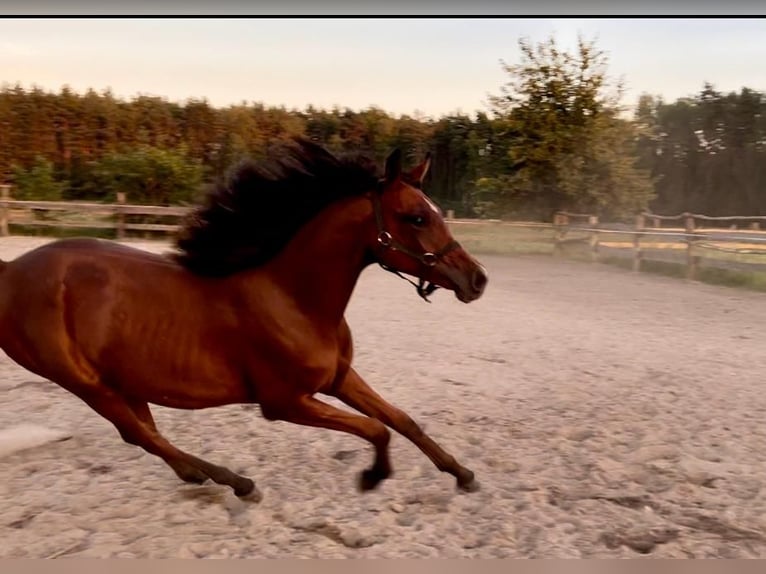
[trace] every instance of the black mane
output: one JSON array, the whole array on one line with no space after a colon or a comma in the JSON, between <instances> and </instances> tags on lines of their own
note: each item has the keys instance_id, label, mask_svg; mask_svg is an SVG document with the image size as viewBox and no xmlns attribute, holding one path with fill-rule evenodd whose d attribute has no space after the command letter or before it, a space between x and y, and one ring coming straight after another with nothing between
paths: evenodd
<instances>
[{"instance_id":1,"label":"black mane","mask_svg":"<svg viewBox=\"0 0 766 574\"><path fill-rule=\"evenodd\" d=\"M306 140L296 140L290 145L280 146L279 153L270 161L256 163L250 160L241 163L209 193L205 203L193 212L179 232L176 245L180 251L174 258L196 274L220 276L261 265L276 255L289 241L301 227L333 201L360 194L375 188L378 180L377 169L372 160L364 156L337 157L322 147Z\"/></svg>"}]
</instances>

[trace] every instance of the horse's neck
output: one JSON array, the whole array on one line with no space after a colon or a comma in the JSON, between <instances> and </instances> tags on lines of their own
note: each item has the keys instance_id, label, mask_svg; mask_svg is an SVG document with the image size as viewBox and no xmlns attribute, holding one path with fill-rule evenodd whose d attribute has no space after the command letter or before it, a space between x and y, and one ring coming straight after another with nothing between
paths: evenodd
<instances>
[{"instance_id":1,"label":"horse's neck","mask_svg":"<svg viewBox=\"0 0 766 574\"><path fill-rule=\"evenodd\" d=\"M327 207L304 226L271 263L268 270L282 290L306 313L335 323L342 318L359 276L366 265L364 233L368 233L373 219L371 203L364 197L355 197L336 202Z\"/></svg>"}]
</instances>

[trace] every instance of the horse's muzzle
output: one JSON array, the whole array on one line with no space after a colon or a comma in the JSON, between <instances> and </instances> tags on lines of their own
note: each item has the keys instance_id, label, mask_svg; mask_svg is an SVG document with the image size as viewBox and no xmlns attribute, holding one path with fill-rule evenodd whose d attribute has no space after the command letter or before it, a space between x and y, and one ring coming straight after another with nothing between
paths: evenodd
<instances>
[{"instance_id":1,"label":"horse's muzzle","mask_svg":"<svg viewBox=\"0 0 766 574\"><path fill-rule=\"evenodd\" d=\"M482 296L488 282L488 276L485 269L481 265L477 265L473 270L456 282L455 296L462 302L469 303L478 299Z\"/></svg>"}]
</instances>

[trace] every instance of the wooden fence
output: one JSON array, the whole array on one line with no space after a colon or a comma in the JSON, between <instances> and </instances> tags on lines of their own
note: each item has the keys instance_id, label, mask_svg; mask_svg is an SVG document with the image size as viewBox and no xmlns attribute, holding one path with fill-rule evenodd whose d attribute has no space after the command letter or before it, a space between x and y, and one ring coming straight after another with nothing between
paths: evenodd
<instances>
[{"instance_id":1,"label":"wooden fence","mask_svg":"<svg viewBox=\"0 0 766 574\"><path fill-rule=\"evenodd\" d=\"M127 231L146 231L173 232L178 228L178 224L158 223L138 223L128 221L128 216L158 216L178 219L187 215L192 208L179 206L167 206L132 205L126 203L125 193L117 193L117 202L112 204L98 203L14 200L10 198L9 186L0 186L0 236L9 236L9 223L34 227L115 229L117 239L125 239ZM59 217L55 219L31 217L36 212L44 215L53 212L73 214L78 217L68 219Z\"/></svg>"},{"instance_id":2,"label":"wooden fence","mask_svg":"<svg viewBox=\"0 0 766 574\"><path fill-rule=\"evenodd\" d=\"M655 260L685 264L687 278L696 279L702 261L708 264L743 270L766 269L766 231L760 230L766 219L762 216L713 217L688 213L671 216L644 213L637 215L633 225L600 222L596 215L564 212L557 212L552 223L514 222L491 220L454 219L453 212L447 212L448 220L456 228L465 225L485 229L532 228L551 231L550 240L554 255L560 255L571 245L585 246L591 260L597 262L607 254L632 257L632 269L640 271L644 261ZM178 229L179 220L190 213L191 207L176 206L170 207L127 204L125 194L117 193L117 203L62 202L13 200L10 196L10 186L0 185L0 236L9 236L9 224L37 227L96 229L113 229L117 239L124 239L129 231L170 233ZM130 220L137 216L145 220L140 222ZM742 261L740 256L749 256L750 261ZM156 219L171 220L160 224ZM717 259L708 257L712 253L717 254ZM156 220L147 223L147 216Z\"/></svg>"},{"instance_id":3,"label":"wooden fence","mask_svg":"<svg viewBox=\"0 0 766 574\"><path fill-rule=\"evenodd\" d=\"M715 266L741 270L763 270L766 263L766 231L761 231L761 226L766 220L765 216L739 216L717 217L688 213L671 216L644 213L637 215L633 226L613 224L601 224L595 215L564 212L558 212L554 218L554 254L561 254L568 244L587 244L591 260L599 262L605 247L626 250L625 244L615 245L611 238L630 238L628 249L632 252L632 269L640 271L645 260L654 260L668 262L684 262L688 279L696 279L703 259ZM738 261L735 256L764 256L757 262ZM712 257L711 254L726 254L731 257ZM680 248L682 257L674 256ZM664 227L668 222L672 226Z\"/></svg>"}]
</instances>

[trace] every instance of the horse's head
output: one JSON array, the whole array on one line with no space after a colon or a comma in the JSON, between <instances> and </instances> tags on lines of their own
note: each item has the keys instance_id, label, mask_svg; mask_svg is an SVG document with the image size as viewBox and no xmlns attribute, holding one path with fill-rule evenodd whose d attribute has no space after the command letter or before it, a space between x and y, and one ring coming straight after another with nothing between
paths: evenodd
<instances>
[{"instance_id":1,"label":"horse's head","mask_svg":"<svg viewBox=\"0 0 766 574\"><path fill-rule=\"evenodd\" d=\"M466 303L476 300L482 295L488 280L487 274L483 266L465 251L453 237L444 220L441 210L421 190L422 183L430 165L430 156L409 172L402 172L401 151L395 150L386 160L385 173L377 191L372 194L376 226L373 251L378 262L387 270L414 276L419 279L418 292L424 299L438 286L454 291L459 300Z\"/></svg>"}]
</instances>

